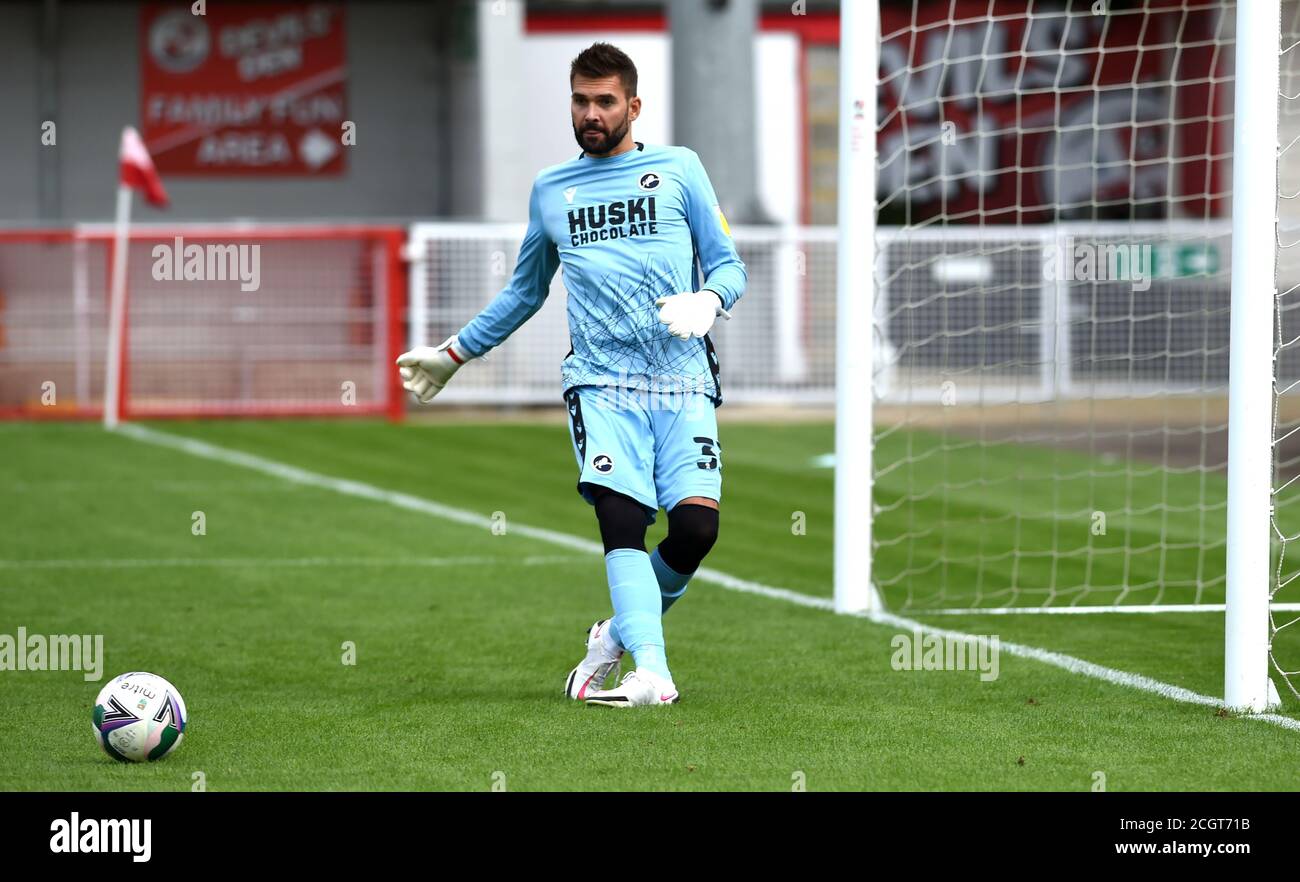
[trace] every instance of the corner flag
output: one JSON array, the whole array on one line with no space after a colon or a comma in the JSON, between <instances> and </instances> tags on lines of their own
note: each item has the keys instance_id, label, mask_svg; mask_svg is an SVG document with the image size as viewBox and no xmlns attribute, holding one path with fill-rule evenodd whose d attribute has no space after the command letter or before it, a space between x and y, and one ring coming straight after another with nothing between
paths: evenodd
<instances>
[{"instance_id":1,"label":"corner flag","mask_svg":"<svg viewBox=\"0 0 1300 882\"><path fill-rule=\"evenodd\" d=\"M119 152L119 178L110 295L110 311L106 352L103 421L106 428L113 429L118 425L125 398L125 378L123 374L126 297L126 273L131 197L132 189L141 190L150 204L160 207L168 205L168 198L154 164L139 134L133 127L128 126L123 129Z\"/></svg>"},{"instance_id":2,"label":"corner flag","mask_svg":"<svg viewBox=\"0 0 1300 882\"><path fill-rule=\"evenodd\" d=\"M123 129L119 153L119 175L121 184L143 192L146 199L150 204L160 207L168 205L168 198L151 157L137 131L129 126Z\"/></svg>"}]
</instances>

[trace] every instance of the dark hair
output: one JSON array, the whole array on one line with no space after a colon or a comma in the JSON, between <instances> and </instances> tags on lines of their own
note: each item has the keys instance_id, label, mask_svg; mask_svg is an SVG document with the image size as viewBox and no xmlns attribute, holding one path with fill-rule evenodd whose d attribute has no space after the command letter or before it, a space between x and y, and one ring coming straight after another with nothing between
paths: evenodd
<instances>
[{"instance_id":1,"label":"dark hair","mask_svg":"<svg viewBox=\"0 0 1300 882\"><path fill-rule=\"evenodd\" d=\"M596 42L577 55L571 63L570 78L571 87L575 76L580 75L589 78L599 78L618 74L627 98L636 97L638 76L636 67L631 58L615 46L604 42Z\"/></svg>"}]
</instances>

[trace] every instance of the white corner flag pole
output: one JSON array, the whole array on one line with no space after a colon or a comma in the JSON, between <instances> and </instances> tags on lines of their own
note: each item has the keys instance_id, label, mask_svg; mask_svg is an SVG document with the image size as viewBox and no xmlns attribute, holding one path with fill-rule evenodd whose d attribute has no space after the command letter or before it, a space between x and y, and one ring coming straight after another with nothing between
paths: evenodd
<instances>
[{"instance_id":1,"label":"white corner flag pole","mask_svg":"<svg viewBox=\"0 0 1300 882\"><path fill-rule=\"evenodd\" d=\"M874 333L873 318L875 247L876 84L878 73L878 3L847 0L840 4L840 109L838 173L838 205L835 468L834 487L834 608L839 613L873 612L883 606L871 581L873 498L872 481Z\"/></svg>"},{"instance_id":2,"label":"white corner flag pole","mask_svg":"<svg viewBox=\"0 0 1300 882\"><path fill-rule=\"evenodd\" d=\"M131 188L125 184L119 184L116 210L112 276L111 280L109 330L106 356L103 419L104 428L112 430L117 427L120 418L119 407L121 382L122 350L125 320L126 273L131 202Z\"/></svg>"}]
</instances>

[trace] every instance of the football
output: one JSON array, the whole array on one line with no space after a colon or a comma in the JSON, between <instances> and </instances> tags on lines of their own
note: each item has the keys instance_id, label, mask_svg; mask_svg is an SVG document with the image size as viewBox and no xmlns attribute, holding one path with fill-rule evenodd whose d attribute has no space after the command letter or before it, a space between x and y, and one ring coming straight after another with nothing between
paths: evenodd
<instances>
[{"instance_id":1,"label":"football","mask_svg":"<svg viewBox=\"0 0 1300 882\"><path fill-rule=\"evenodd\" d=\"M186 706L180 693L169 681L160 676L145 672L129 672L116 677L103 688L97 696L93 712L93 726L95 737L106 754L120 762L146 762L160 759L172 752L181 742L187 721Z\"/></svg>"}]
</instances>

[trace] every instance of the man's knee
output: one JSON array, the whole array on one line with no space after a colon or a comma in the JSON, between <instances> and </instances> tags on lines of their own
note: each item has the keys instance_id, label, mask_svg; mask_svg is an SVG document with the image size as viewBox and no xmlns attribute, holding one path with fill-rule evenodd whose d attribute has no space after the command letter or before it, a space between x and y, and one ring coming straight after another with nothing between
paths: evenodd
<instances>
[{"instance_id":1,"label":"man's knee","mask_svg":"<svg viewBox=\"0 0 1300 882\"><path fill-rule=\"evenodd\" d=\"M677 572L684 574L693 572L715 544L718 537L720 517L718 509L702 505L682 503L676 506L668 513L669 525L668 536L660 546L660 553L665 563Z\"/></svg>"},{"instance_id":2,"label":"man's knee","mask_svg":"<svg viewBox=\"0 0 1300 882\"><path fill-rule=\"evenodd\" d=\"M645 508L630 497L602 486L592 485L592 495L595 500L595 510L606 555L616 548L629 548L645 552L645 536L647 528Z\"/></svg>"}]
</instances>

